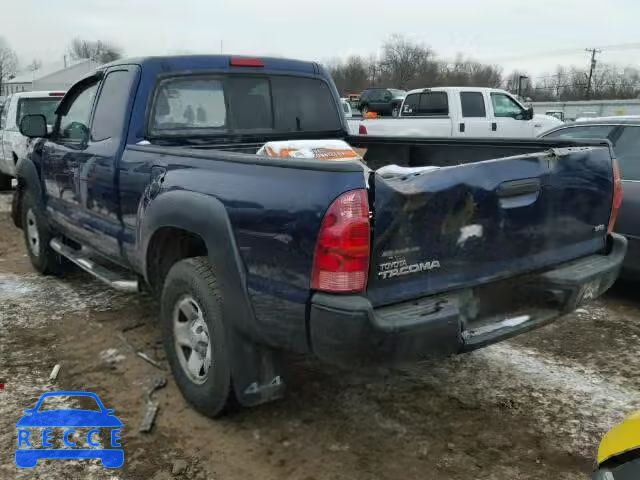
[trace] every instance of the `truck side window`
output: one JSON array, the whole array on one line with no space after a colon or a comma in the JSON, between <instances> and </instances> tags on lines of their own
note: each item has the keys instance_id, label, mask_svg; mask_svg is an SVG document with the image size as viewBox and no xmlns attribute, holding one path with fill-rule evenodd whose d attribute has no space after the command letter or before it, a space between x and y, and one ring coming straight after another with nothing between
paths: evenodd
<instances>
[{"instance_id":1,"label":"truck side window","mask_svg":"<svg viewBox=\"0 0 640 480\"><path fill-rule=\"evenodd\" d=\"M405 100L403 105L402 116L445 116L449 114L448 103L448 97L446 92L425 92L408 95Z\"/></svg>"},{"instance_id":2,"label":"truck side window","mask_svg":"<svg viewBox=\"0 0 640 480\"><path fill-rule=\"evenodd\" d=\"M463 117L486 117L486 112L484 98L483 94L480 92L461 92L460 97Z\"/></svg>"},{"instance_id":3,"label":"truck side window","mask_svg":"<svg viewBox=\"0 0 640 480\"><path fill-rule=\"evenodd\" d=\"M492 93L491 96L495 117L509 117L517 119L521 119L524 112L522 108L517 102L507 95L499 93Z\"/></svg>"},{"instance_id":4,"label":"truck side window","mask_svg":"<svg viewBox=\"0 0 640 480\"><path fill-rule=\"evenodd\" d=\"M118 138L121 134L124 127L125 114L129 98L130 89L136 75L136 70L119 70L108 73L104 81L97 103L92 124L91 135L93 141L99 141L111 138Z\"/></svg>"},{"instance_id":5,"label":"truck side window","mask_svg":"<svg viewBox=\"0 0 640 480\"><path fill-rule=\"evenodd\" d=\"M94 98L98 87L98 82L89 86L75 97L66 115L60 117L59 132L57 137L59 140L75 142L88 139L87 135L89 131L90 116Z\"/></svg>"},{"instance_id":6,"label":"truck side window","mask_svg":"<svg viewBox=\"0 0 640 480\"><path fill-rule=\"evenodd\" d=\"M640 126L625 126L617 140L615 141L614 148L620 167L622 179L640 181Z\"/></svg>"},{"instance_id":7,"label":"truck side window","mask_svg":"<svg viewBox=\"0 0 640 480\"><path fill-rule=\"evenodd\" d=\"M430 92L426 93L422 93L420 97L419 114L427 116L444 116L449 114L448 103L448 96L446 92Z\"/></svg>"}]
</instances>

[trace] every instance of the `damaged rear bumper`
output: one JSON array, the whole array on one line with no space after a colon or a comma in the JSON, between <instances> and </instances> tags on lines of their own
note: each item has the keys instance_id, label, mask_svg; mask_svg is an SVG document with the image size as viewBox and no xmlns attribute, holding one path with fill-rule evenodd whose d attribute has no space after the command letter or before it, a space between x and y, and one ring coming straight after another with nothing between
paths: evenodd
<instances>
[{"instance_id":1,"label":"damaged rear bumper","mask_svg":"<svg viewBox=\"0 0 640 480\"><path fill-rule=\"evenodd\" d=\"M559 265L554 268L485 285L421 298L375 309L364 296L315 293L311 301L309 324L310 341L313 352L324 361L348 366L393 363L418 360L432 356L470 351L541 326L564 314L571 312L580 304L595 298L611 287L618 275L625 255L627 243L624 237L614 234L609 237L607 254L596 254Z\"/></svg>"}]
</instances>

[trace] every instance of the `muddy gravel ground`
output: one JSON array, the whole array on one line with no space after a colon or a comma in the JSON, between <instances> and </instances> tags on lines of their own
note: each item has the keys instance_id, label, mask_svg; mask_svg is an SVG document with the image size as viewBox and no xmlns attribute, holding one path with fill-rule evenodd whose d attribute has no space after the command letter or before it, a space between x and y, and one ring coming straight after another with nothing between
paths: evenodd
<instances>
[{"instance_id":1,"label":"muddy gravel ground","mask_svg":"<svg viewBox=\"0 0 640 480\"><path fill-rule=\"evenodd\" d=\"M601 435L630 412L640 409L639 302L636 284L617 285L607 295L548 327L473 353L402 368L349 372L323 365L313 359L293 356L288 359L288 395L284 400L213 421L194 412L183 400L168 371L156 368L133 353L140 350L167 368L156 323L157 307L148 296L115 293L79 271L60 278L39 276L33 271L24 250L21 232L13 227L8 215L9 196L0 194L0 377L7 385L0 392L0 478L222 479L263 480L287 478L305 480L358 479L588 479ZM51 390L83 390L96 392L107 408L113 408L124 424L122 435L126 461L120 470L105 469L97 460L41 460L34 470L18 469L13 462L17 438L15 423L27 408L32 408L41 394ZM149 388L158 379L167 378L167 386L153 394L160 404L157 420L151 434L138 433ZM53 365L62 365L55 385L48 380Z\"/></svg>"}]
</instances>

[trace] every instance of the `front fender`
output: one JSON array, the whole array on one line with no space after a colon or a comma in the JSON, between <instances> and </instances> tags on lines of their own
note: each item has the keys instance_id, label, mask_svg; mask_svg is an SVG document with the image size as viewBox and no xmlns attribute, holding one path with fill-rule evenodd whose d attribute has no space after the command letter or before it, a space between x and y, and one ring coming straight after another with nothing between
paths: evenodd
<instances>
[{"instance_id":1,"label":"front fender","mask_svg":"<svg viewBox=\"0 0 640 480\"><path fill-rule=\"evenodd\" d=\"M40 177L40 171L37 165L29 158L23 158L18 160L16 167L16 176L18 183L12 202L11 214L14 225L19 228L22 228L22 212L21 214L23 192L28 188L34 198L38 203L40 207L44 210L44 197Z\"/></svg>"}]
</instances>

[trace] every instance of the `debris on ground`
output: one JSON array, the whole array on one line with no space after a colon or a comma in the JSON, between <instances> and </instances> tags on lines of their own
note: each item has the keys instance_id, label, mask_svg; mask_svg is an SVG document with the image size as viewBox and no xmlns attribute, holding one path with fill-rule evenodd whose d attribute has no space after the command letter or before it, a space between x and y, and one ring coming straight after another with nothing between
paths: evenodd
<instances>
[{"instance_id":1,"label":"debris on ground","mask_svg":"<svg viewBox=\"0 0 640 480\"><path fill-rule=\"evenodd\" d=\"M109 348L100 352L99 355L100 360L110 365L114 365L121 362L126 359L125 355L121 354L118 349L113 348Z\"/></svg>"},{"instance_id":2,"label":"debris on ground","mask_svg":"<svg viewBox=\"0 0 640 480\"><path fill-rule=\"evenodd\" d=\"M174 461L172 468L172 474L178 476L176 475L180 475L185 472L188 466L188 465L186 461L182 459L177 459L179 460Z\"/></svg>"},{"instance_id":3,"label":"debris on ground","mask_svg":"<svg viewBox=\"0 0 640 480\"><path fill-rule=\"evenodd\" d=\"M147 400L142 420L139 429L140 432L147 433L152 430L159 408L159 403L152 398L153 393L157 390L166 386L166 378L156 378L150 390L147 392Z\"/></svg>"},{"instance_id":4,"label":"debris on ground","mask_svg":"<svg viewBox=\"0 0 640 480\"><path fill-rule=\"evenodd\" d=\"M49 376L49 381L51 382L55 382L59 374L61 367L61 365L60 364L56 364L53 368Z\"/></svg>"}]
</instances>

